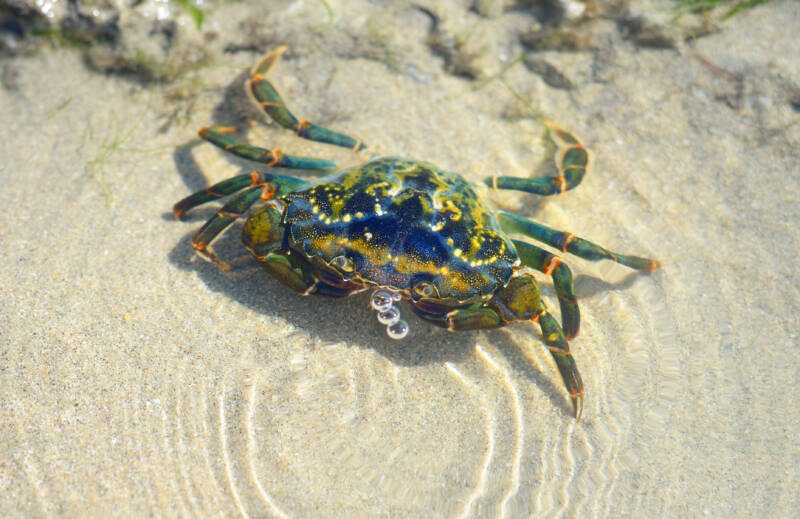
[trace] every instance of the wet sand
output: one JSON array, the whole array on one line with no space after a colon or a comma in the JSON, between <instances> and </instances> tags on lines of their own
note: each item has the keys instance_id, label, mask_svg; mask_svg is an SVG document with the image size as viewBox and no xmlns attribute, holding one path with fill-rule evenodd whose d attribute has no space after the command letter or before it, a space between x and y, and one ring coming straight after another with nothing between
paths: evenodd
<instances>
[{"instance_id":1,"label":"wet sand","mask_svg":"<svg viewBox=\"0 0 800 519\"><path fill-rule=\"evenodd\" d=\"M570 343L587 389L583 419L576 424L557 372L536 328L522 323L493 331L450 334L409 316L412 334L400 343L388 338L362 295L341 301L297 297L264 274L239 243L239 224L216 242L216 249L234 268L226 273L193 255L188 241L217 207L199 208L181 222L172 216L172 204L197 189L255 167L200 141L195 130L209 124L239 124L249 141L296 154L352 162L353 153L299 139L258 115L243 95L243 74L262 52L287 42L292 48L273 74L297 115L365 139L372 150L424 159L476 181L493 174L528 176L550 172L550 150L540 121L499 80L483 84L453 74L427 43L430 17L414 7L331 1L333 23L319 2L242 3L218 7L204 23L223 36L208 45L209 65L165 86L91 71L73 48L48 49L13 60L14 85L0 89L0 251L0 484L2 517L214 516L287 517L792 517L800 515L798 376L800 213L800 57L796 48L800 14L793 1L772 1L732 17L716 33L667 49L643 48L618 36L601 49L543 54L577 84L572 92L553 87L521 63L504 73L505 82L541 113L581 136L594 153L596 166L577 189L546 199L518 193L489 194L499 206L627 253L656 257L664 268L643 276L619 266L570 258L583 317L582 333ZM479 73L489 77L522 50L509 35L527 21L512 13L485 19L454 2L442 3L443 26L459 35L472 28ZM258 42L259 48L222 52L227 41ZM553 285L542 275L542 288L555 308ZM618 31L610 21L601 27L613 36Z\"/></svg>"}]
</instances>

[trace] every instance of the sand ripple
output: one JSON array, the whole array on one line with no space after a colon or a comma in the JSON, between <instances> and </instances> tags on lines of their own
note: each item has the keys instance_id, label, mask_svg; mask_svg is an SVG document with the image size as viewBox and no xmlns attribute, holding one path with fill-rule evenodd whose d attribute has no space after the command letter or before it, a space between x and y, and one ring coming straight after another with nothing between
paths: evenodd
<instances>
[{"instance_id":1,"label":"sand ripple","mask_svg":"<svg viewBox=\"0 0 800 519\"><path fill-rule=\"evenodd\" d=\"M644 278L645 289L608 291L593 289L594 278L579 278L578 290L585 292L584 332L573 344L588 389L583 422L575 423L552 361L534 328L521 325L483 334L452 334L426 329L417 346L426 352L426 341L444 344L442 360L407 366L383 356L378 349L352 347L342 342L296 340L291 336L273 337L274 345L295 345L273 361L212 373L188 362L170 368L171 377L152 381L142 372L138 393L124 409L119 439L131 463L139 463L144 477L139 496L143 508L169 506L179 516L306 517L369 517L402 515L412 517L561 517L614 515L617 503L635 507L635 496L617 495L621 480L628 489L638 460L659 444L680 383L680 353L660 346L672 343L669 310L658 282ZM51 510L49 495L65 490L46 479L41 461L49 453L32 450L18 462L43 510ZM15 422L20 444L36 444L21 422ZM600 267L603 280L628 275L617 268ZM647 438L646 444L631 447L633 437Z\"/></svg>"}]
</instances>

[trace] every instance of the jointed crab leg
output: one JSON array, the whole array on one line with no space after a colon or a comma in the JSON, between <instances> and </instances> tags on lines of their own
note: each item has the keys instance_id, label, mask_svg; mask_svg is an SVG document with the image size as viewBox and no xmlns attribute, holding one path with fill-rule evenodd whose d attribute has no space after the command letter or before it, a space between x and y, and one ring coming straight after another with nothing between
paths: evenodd
<instances>
[{"instance_id":1,"label":"jointed crab leg","mask_svg":"<svg viewBox=\"0 0 800 519\"><path fill-rule=\"evenodd\" d=\"M535 239L560 250L591 261L596 261L607 259L634 269L651 272L658 268L659 264L656 260L635 256L619 254L608 250L596 244L567 232L559 231L508 212L498 211L496 215L501 228L507 232L517 232Z\"/></svg>"},{"instance_id":2,"label":"jointed crab leg","mask_svg":"<svg viewBox=\"0 0 800 519\"><path fill-rule=\"evenodd\" d=\"M576 364L563 333L556 320L548 311L544 303L540 301L539 312L537 316L544 340L555 361L564 382L569 392L572 402L576 419L580 419L582 411L583 399L583 384Z\"/></svg>"},{"instance_id":3,"label":"jointed crab leg","mask_svg":"<svg viewBox=\"0 0 800 519\"><path fill-rule=\"evenodd\" d=\"M555 162L559 172L557 177L524 178L520 177L494 176L486 179L485 183L493 188L517 190L542 195L555 195L574 188L579 185L591 164L591 155L578 139L570 132L549 121L543 121L550 131L550 135L557 147L555 155Z\"/></svg>"},{"instance_id":4,"label":"jointed crab leg","mask_svg":"<svg viewBox=\"0 0 800 519\"><path fill-rule=\"evenodd\" d=\"M566 339L574 338L578 334L580 326L580 314L574 290L572 273L568 266L556 256L536 246L517 240L512 240L522 263L527 266L538 270L551 276L559 301L561 312L562 326Z\"/></svg>"},{"instance_id":5,"label":"jointed crab leg","mask_svg":"<svg viewBox=\"0 0 800 519\"><path fill-rule=\"evenodd\" d=\"M561 328L556 320L549 312L543 301L539 300L538 304L529 319L538 322L545 342L557 366L563 381L570 395L576 419L580 419L583 402L583 384L575 361L570 351L568 343ZM446 326L450 331L471 329L492 328L506 325L511 320L521 320L525 315L511 315L507 313L508 308L502 308L496 305L494 299L486 305L479 305L454 310L439 319L434 315L421 312L412 306L418 315L441 326ZM509 298L514 299L518 296L512 294Z\"/></svg>"},{"instance_id":6,"label":"jointed crab leg","mask_svg":"<svg viewBox=\"0 0 800 519\"><path fill-rule=\"evenodd\" d=\"M570 351L568 343L561 328L556 320L549 312L543 302L539 301L538 307L530 319L539 323L543 338L557 366L563 381L570 395L576 419L580 419L583 402L583 383L575 361ZM445 322L451 331L466 329L491 328L507 325L509 316L505 315L495 307L487 306L461 308L448 313ZM415 309L417 314L439 325L444 325L434 320L433 316L424 314Z\"/></svg>"},{"instance_id":7,"label":"jointed crab leg","mask_svg":"<svg viewBox=\"0 0 800 519\"><path fill-rule=\"evenodd\" d=\"M209 246L211 242L259 199L266 200L283 194L304 184L306 182L295 178L254 171L249 175L240 175L223 181L205 190L197 192L175 204L173 209L178 218L190 209L209 201L246 189L231 199L210 219L205 223L192 239L191 245L200 256L225 270L230 267L217 257Z\"/></svg>"},{"instance_id":8,"label":"jointed crab leg","mask_svg":"<svg viewBox=\"0 0 800 519\"><path fill-rule=\"evenodd\" d=\"M576 419L580 419L582 411L584 389L581 377L565 336L557 321L549 312L544 302L540 301L531 319L538 322L545 342L557 366L563 381L570 395ZM491 328L507 325L509 316L504 314L495 307L487 306L480 306L454 310L446 316L446 324L451 331L467 329ZM439 325L443 324L434 320L433 316L424 314L415 309L417 314Z\"/></svg>"},{"instance_id":9,"label":"jointed crab leg","mask_svg":"<svg viewBox=\"0 0 800 519\"><path fill-rule=\"evenodd\" d=\"M351 137L325 128L304 120L298 120L288 109L273 83L266 76L277 63L283 53L289 48L285 44L268 53L253 67L250 78L247 83L248 90L252 95L254 99L268 115L280 125L296 132L298 136L314 141L327 143L351 149L358 151L366 147L362 142Z\"/></svg>"},{"instance_id":10,"label":"jointed crab leg","mask_svg":"<svg viewBox=\"0 0 800 519\"><path fill-rule=\"evenodd\" d=\"M193 249L203 258L215 264L223 270L229 270L229 266L217 257L209 246L212 241L258 200L262 197L263 186L255 186L247 189L233 198L210 219L206 222L193 238L191 244Z\"/></svg>"},{"instance_id":11,"label":"jointed crab leg","mask_svg":"<svg viewBox=\"0 0 800 519\"><path fill-rule=\"evenodd\" d=\"M255 171L249 174L239 175L222 181L204 190L198 191L176 203L173 208L176 217L180 218L190 209L203 204L209 201L218 199L235 193L249 186L262 186L270 182L279 188L278 196L304 184L304 181L291 177Z\"/></svg>"},{"instance_id":12,"label":"jointed crab leg","mask_svg":"<svg viewBox=\"0 0 800 519\"><path fill-rule=\"evenodd\" d=\"M314 170L334 170L337 166L335 162L323 159L286 155L276 149L272 150L247 144L229 136L228 134L235 132L237 128L216 126L202 128L198 133L204 139L228 152L240 157L265 164L270 167L277 167Z\"/></svg>"},{"instance_id":13,"label":"jointed crab leg","mask_svg":"<svg viewBox=\"0 0 800 519\"><path fill-rule=\"evenodd\" d=\"M511 278L508 285L497 291L489 301L451 310L442 314L428 312L418 304L412 303L412 309L421 317L435 324L446 328L451 331L475 329L486 329L504 326L513 321L531 321L538 322L545 342L555 361L573 404L576 418L580 418L583 400L583 384L576 364L570 352L568 343L560 326L550 313L541 298L540 290L532 274L522 273Z\"/></svg>"}]
</instances>

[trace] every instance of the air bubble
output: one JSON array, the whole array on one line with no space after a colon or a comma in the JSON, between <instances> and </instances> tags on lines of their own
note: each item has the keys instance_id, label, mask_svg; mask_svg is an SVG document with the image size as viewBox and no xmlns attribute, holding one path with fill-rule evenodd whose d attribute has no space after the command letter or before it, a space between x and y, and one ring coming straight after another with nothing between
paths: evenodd
<instances>
[{"instance_id":1,"label":"air bubble","mask_svg":"<svg viewBox=\"0 0 800 519\"><path fill-rule=\"evenodd\" d=\"M393 298L392 293L386 290L377 290L372 294L371 301L371 307L375 310L379 312L385 312L393 306Z\"/></svg>"},{"instance_id":2,"label":"air bubble","mask_svg":"<svg viewBox=\"0 0 800 519\"><path fill-rule=\"evenodd\" d=\"M400 320L400 313L398 308L392 305L388 310L378 313L377 319L380 323L385 325L390 326L396 323Z\"/></svg>"},{"instance_id":3,"label":"air bubble","mask_svg":"<svg viewBox=\"0 0 800 519\"><path fill-rule=\"evenodd\" d=\"M400 320L395 323L387 327L387 333L390 338L397 340L402 339L407 336L409 330L409 326L404 320Z\"/></svg>"}]
</instances>

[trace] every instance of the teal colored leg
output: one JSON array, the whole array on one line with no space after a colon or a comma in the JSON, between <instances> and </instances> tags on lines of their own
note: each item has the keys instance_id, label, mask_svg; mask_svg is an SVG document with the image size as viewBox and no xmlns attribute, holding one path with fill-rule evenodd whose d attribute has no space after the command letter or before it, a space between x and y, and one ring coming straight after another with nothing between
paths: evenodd
<instances>
[{"instance_id":1,"label":"teal colored leg","mask_svg":"<svg viewBox=\"0 0 800 519\"><path fill-rule=\"evenodd\" d=\"M556 256L536 246L516 240L512 240L522 263L529 267L534 268L548 275L552 278L560 306L563 330L567 340L577 337L580 326L580 312L574 290L572 273L568 266Z\"/></svg>"},{"instance_id":2,"label":"teal colored leg","mask_svg":"<svg viewBox=\"0 0 800 519\"><path fill-rule=\"evenodd\" d=\"M248 84L248 90L252 95L254 99L269 116L280 125L295 132L301 137L314 141L327 143L351 149L358 151L366 147L362 142L351 137L314 124L304 120L298 120L287 108L284 101L271 80L266 77L279 60L282 53L287 50L289 46L283 45L267 54L262 60L253 67Z\"/></svg>"},{"instance_id":3,"label":"teal colored leg","mask_svg":"<svg viewBox=\"0 0 800 519\"><path fill-rule=\"evenodd\" d=\"M223 270L229 270L229 266L224 262L211 250L210 245L213 240L262 197L263 186L253 186L235 196L216 213L212 218L207 221L195 235L191 242L192 248L203 258L215 264Z\"/></svg>"},{"instance_id":4,"label":"teal colored leg","mask_svg":"<svg viewBox=\"0 0 800 519\"><path fill-rule=\"evenodd\" d=\"M198 191L176 203L173 208L176 217L180 218L189 210L204 203L233 194L247 187L253 187L269 185L269 189L277 198L305 184L305 181L288 176L276 175L255 171L249 174L239 175L222 181L204 190Z\"/></svg>"},{"instance_id":5,"label":"teal colored leg","mask_svg":"<svg viewBox=\"0 0 800 519\"><path fill-rule=\"evenodd\" d=\"M515 232L528 236L564 252L568 252L589 261L610 260L634 269L651 272L658 268L659 264L656 260L628 255L624 255L613 252L582 238L577 237L570 233L556 230L546 226L508 212L500 211L496 215L502 229L507 232Z\"/></svg>"},{"instance_id":6,"label":"teal colored leg","mask_svg":"<svg viewBox=\"0 0 800 519\"><path fill-rule=\"evenodd\" d=\"M582 380L576 363L570 351L568 343L561 328L553 316L548 312L544 303L540 301L538 310L531 319L538 321L544 340L556 364L570 397L576 419L580 419L582 412L584 390ZM422 317L442 326L446 326L451 331L469 329L496 328L509 323L505 321L505 316L496 308L478 305L454 310L445 315L443 319L436 319L434 315L421 312L415 308L415 312Z\"/></svg>"},{"instance_id":7,"label":"teal colored leg","mask_svg":"<svg viewBox=\"0 0 800 519\"><path fill-rule=\"evenodd\" d=\"M576 364L571 354L567 340L561 328L549 312L541 299L539 287L531 274L520 274L512 278L507 286L496 293L490 301L448 311L445 309L419 308L412 301L411 306L419 316L451 331L471 329L481 329L501 327L518 320L538 321L545 342L555 361L571 399L576 419L580 419L583 401L583 384Z\"/></svg>"},{"instance_id":8,"label":"teal colored leg","mask_svg":"<svg viewBox=\"0 0 800 519\"><path fill-rule=\"evenodd\" d=\"M538 321L546 344L557 365L563 381L569 393L572 402L576 420L580 419L582 412L584 390L582 380L566 339L558 323L547 310L543 302L541 302L538 317Z\"/></svg>"},{"instance_id":9,"label":"teal colored leg","mask_svg":"<svg viewBox=\"0 0 800 519\"><path fill-rule=\"evenodd\" d=\"M555 195L574 188L580 183L591 165L591 154L573 134L549 121L543 121L550 131L550 135L556 146L555 162L559 173L557 177L548 177L530 178L499 176L491 177L485 180L486 184L496 189L506 189L523 191L540 195Z\"/></svg>"},{"instance_id":10,"label":"teal colored leg","mask_svg":"<svg viewBox=\"0 0 800 519\"><path fill-rule=\"evenodd\" d=\"M218 258L210 248L211 242L240 216L245 213L257 200L268 200L274 197L281 196L291 190L305 184L304 181L291 177L276 175L255 171L248 175L240 175L220 182L209 188L195 193L176 203L173 208L175 215L180 218L184 213L192 208L212 200L239 192L231 199L210 219L201 228L193 238L191 244L193 248L200 256L225 270L229 269L228 265Z\"/></svg>"},{"instance_id":11,"label":"teal colored leg","mask_svg":"<svg viewBox=\"0 0 800 519\"><path fill-rule=\"evenodd\" d=\"M228 134L235 132L235 127L203 127L198 133L204 139L228 152L240 157L265 164L270 167L277 167L313 170L335 170L337 167L336 163L329 160L288 155L283 154L279 149L271 150L250 145L232 138Z\"/></svg>"}]
</instances>

